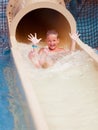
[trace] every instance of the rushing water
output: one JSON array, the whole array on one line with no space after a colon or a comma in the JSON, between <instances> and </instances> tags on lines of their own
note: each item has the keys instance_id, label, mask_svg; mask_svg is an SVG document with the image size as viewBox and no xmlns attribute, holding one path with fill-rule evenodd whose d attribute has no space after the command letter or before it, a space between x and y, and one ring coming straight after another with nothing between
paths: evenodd
<instances>
[{"instance_id":1,"label":"rushing water","mask_svg":"<svg viewBox=\"0 0 98 130\"><path fill-rule=\"evenodd\" d=\"M71 130L93 130L91 129L97 130L98 128L98 122L97 124L98 118L98 66L89 55L84 52L85 51L79 50L61 58L55 65L49 68L45 69L36 69L28 58L28 52L30 51L31 47L27 45L20 45L16 48L20 53L24 62L23 65L25 69L27 69L28 72L30 76L29 78L31 78L32 86L34 89L45 117L49 127L49 130L66 130L64 129Z\"/></svg>"}]
</instances>

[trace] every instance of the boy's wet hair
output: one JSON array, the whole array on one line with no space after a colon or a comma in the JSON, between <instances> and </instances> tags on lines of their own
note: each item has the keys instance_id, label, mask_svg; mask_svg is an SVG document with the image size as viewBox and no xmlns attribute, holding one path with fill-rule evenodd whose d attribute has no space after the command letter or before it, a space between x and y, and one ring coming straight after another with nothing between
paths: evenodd
<instances>
[{"instance_id":1,"label":"boy's wet hair","mask_svg":"<svg viewBox=\"0 0 98 130\"><path fill-rule=\"evenodd\" d=\"M56 30L48 30L46 34L46 37L50 35L51 34L53 34L57 36L57 38L59 34L58 33Z\"/></svg>"}]
</instances>

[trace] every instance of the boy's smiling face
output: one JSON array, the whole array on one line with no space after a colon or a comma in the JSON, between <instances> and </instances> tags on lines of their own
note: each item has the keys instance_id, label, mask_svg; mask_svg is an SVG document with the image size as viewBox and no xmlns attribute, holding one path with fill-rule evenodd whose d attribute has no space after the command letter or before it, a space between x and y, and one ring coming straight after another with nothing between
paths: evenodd
<instances>
[{"instance_id":1,"label":"boy's smiling face","mask_svg":"<svg viewBox=\"0 0 98 130\"><path fill-rule=\"evenodd\" d=\"M55 50L56 49L59 42L59 40L57 36L58 35L52 34L51 34L47 36L46 41L48 46L50 50Z\"/></svg>"}]
</instances>

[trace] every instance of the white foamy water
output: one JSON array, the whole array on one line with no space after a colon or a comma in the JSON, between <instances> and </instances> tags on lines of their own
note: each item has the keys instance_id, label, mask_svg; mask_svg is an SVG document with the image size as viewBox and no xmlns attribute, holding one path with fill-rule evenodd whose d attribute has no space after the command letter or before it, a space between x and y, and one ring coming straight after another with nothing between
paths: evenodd
<instances>
[{"instance_id":1,"label":"white foamy water","mask_svg":"<svg viewBox=\"0 0 98 130\"><path fill-rule=\"evenodd\" d=\"M34 89L45 117L49 127L49 130L90 130L95 129L93 130L98 130L98 68L92 59L83 51L77 51L65 56L61 59L53 66L47 69L40 69L34 68L34 67L31 62L28 58L28 53L31 49L31 46L20 44L17 48L24 61L24 68L27 69L27 72L30 76L30 78L32 82L32 86Z\"/></svg>"},{"instance_id":2,"label":"white foamy water","mask_svg":"<svg viewBox=\"0 0 98 130\"><path fill-rule=\"evenodd\" d=\"M67 77L73 75L77 73L77 76L82 75L83 77L83 74L81 74L85 71L89 71L87 70L92 69L94 68L95 70L95 65L93 61L93 59L92 59L83 51L78 50L78 51L72 53L65 56L61 56L63 57L57 61L53 66L46 69L42 68L42 69L35 68L33 64L28 57L28 54L32 48L31 45L21 44L20 43L17 47L17 49L22 57L24 61L24 65L28 71L32 74L32 78L36 79L48 77L52 76L53 74L62 73L62 74L66 73L66 76L63 77L69 78ZM71 71L73 72L70 72Z\"/></svg>"}]
</instances>

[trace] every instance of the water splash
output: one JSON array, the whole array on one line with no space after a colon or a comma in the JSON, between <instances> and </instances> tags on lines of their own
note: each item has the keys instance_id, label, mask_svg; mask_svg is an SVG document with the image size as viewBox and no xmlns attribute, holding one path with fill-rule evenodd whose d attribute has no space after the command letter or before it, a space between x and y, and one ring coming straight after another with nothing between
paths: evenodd
<instances>
[{"instance_id":1,"label":"water splash","mask_svg":"<svg viewBox=\"0 0 98 130\"><path fill-rule=\"evenodd\" d=\"M61 73L66 73L66 78L70 77L69 76L70 74L70 76L78 74L76 75L80 76L84 74L82 74L84 70L86 71L91 68L89 68L93 63L92 57L91 59L88 54L86 54L83 50L79 50L75 52L71 52L73 53L67 55L63 55L62 58L61 58L58 60L57 61L54 65L46 69L40 68L42 69L35 68L34 66L29 59L28 56L29 51L32 49L30 45L20 44L19 44L16 49L18 50L23 59L25 64L24 63L25 68L27 68L29 73L32 75L32 78L37 79L41 79L53 76L54 74Z\"/></svg>"}]
</instances>

